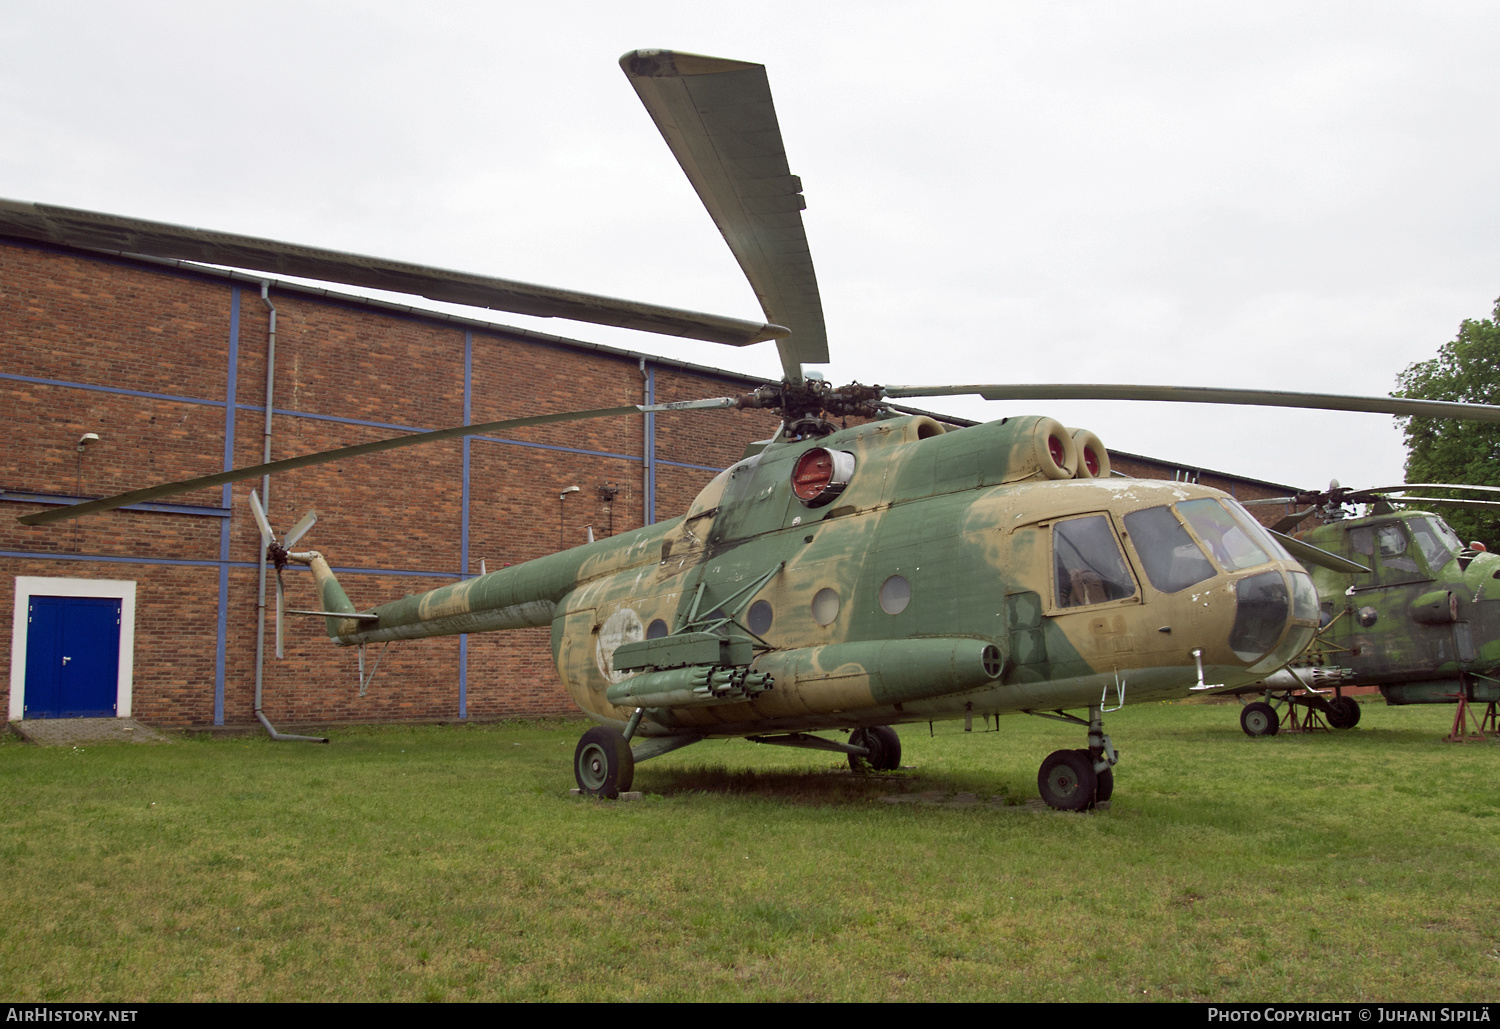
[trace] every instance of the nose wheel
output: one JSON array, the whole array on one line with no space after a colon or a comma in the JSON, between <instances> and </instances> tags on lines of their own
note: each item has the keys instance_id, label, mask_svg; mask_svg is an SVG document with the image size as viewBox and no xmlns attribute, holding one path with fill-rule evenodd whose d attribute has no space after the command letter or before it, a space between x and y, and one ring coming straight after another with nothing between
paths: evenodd
<instances>
[{"instance_id":1,"label":"nose wheel","mask_svg":"<svg viewBox=\"0 0 1500 1029\"><path fill-rule=\"evenodd\" d=\"M1051 713L1027 712L1042 717L1047 717L1087 726L1089 730L1089 748L1055 751L1042 762L1038 774L1038 789L1044 802L1054 809L1070 811L1088 810L1109 800L1113 791L1113 766L1119 758L1109 739L1102 731L1102 713L1100 708L1092 707L1088 722L1060 711Z\"/></svg>"},{"instance_id":2,"label":"nose wheel","mask_svg":"<svg viewBox=\"0 0 1500 1029\"><path fill-rule=\"evenodd\" d=\"M1254 702L1243 706L1240 718L1242 729L1250 737L1269 736L1276 735L1280 727L1279 719L1275 709L1265 702Z\"/></svg>"}]
</instances>

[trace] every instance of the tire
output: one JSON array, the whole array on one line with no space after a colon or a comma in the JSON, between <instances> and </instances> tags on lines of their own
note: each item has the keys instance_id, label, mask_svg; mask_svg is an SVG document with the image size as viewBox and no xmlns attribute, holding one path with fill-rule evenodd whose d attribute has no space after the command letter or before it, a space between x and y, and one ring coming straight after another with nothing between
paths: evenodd
<instances>
[{"instance_id":1,"label":"tire","mask_svg":"<svg viewBox=\"0 0 1500 1029\"><path fill-rule=\"evenodd\" d=\"M849 739L852 745L866 747L871 751L867 758L849 754L849 766L856 771L887 771L900 769L901 746L898 734L890 726L877 726L855 730Z\"/></svg>"},{"instance_id":2,"label":"tire","mask_svg":"<svg viewBox=\"0 0 1500 1029\"><path fill-rule=\"evenodd\" d=\"M1052 753L1041 765L1038 775L1038 788L1042 798L1049 806L1059 810L1080 811L1092 807L1095 803L1099 782L1087 751L1061 750ZM1112 791L1112 774L1109 785Z\"/></svg>"},{"instance_id":3,"label":"tire","mask_svg":"<svg viewBox=\"0 0 1500 1029\"><path fill-rule=\"evenodd\" d=\"M1242 710L1240 720L1242 730L1251 737L1274 736L1279 730L1279 720L1275 711L1269 704L1262 702L1255 702L1245 706Z\"/></svg>"},{"instance_id":4,"label":"tire","mask_svg":"<svg viewBox=\"0 0 1500 1029\"><path fill-rule=\"evenodd\" d=\"M1113 772L1112 768L1107 768L1102 772L1096 773L1097 779L1095 798L1096 803L1102 803L1110 800L1114 788Z\"/></svg>"},{"instance_id":5,"label":"tire","mask_svg":"<svg viewBox=\"0 0 1500 1029\"><path fill-rule=\"evenodd\" d=\"M1339 729L1347 729L1352 727L1351 719L1358 716L1349 712L1343 698L1335 698L1327 702L1329 710L1324 714L1330 728Z\"/></svg>"},{"instance_id":6,"label":"tire","mask_svg":"<svg viewBox=\"0 0 1500 1029\"><path fill-rule=\"evenodd\" d=\"M581 738L575 752L575 779L582 794L612 799L617 798L621 792L629 790L633 782L634 764L633 752L628 742L619 730L600 726L588 730Z\"/></svg>"},{"instance_id":7,"label":"tire","mask_svg":"<svg viewBox=\"0 0 1500 1029\"><path fill-rule=\"evenodd\" d=\"M1107 768L1102 772L1095 771L1097 782L1094 799L1096 803L1110 800L1114 785L1112 768ZM1093 760L1087 749L1081 749L1076 752L1093 767Z\"/></svg>"},{"instance_id":8,"label":"tire","mask_svg":"<svg viewBox=\"0 0 1500 1029\"><path fill-rule=\"evenodd\" d=\"M1362 711L1360 705L1351 697L1340 697L1331 702L1334 707L1339 713L1339 717L1336 722L1333 718L1329 719L1331 725L1338 729L1352 729L1359 723Z\"/></svg>"}]
</instances>

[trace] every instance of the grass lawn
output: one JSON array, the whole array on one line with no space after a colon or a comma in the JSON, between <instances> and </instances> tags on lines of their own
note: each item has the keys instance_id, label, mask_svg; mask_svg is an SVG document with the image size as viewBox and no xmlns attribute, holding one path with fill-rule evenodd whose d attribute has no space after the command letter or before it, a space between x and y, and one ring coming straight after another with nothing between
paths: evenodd
<instances>
[{"instance_id":1,"label":"grass lawn","mask_svg":"<svg viewBox=\"0 0 1500 1029\"><path fill-rule=\"evenodd\" d=\"M857 777L834 755L730 742L705 742L639 766L635 782L645 801L611 803L568 797L579 723L335 729L332 745L274 744L262 737L186 738L167 746L31 747L8 735L0 743L4 812L0 841L0 996L7 1000L1352 1000L1493 1001L1500 997L1500 745L1443 743L1454 709L1366 707L1353 732L1252 739L1241 734L1234 705L1138 705L1106 717L1122 756L1112 810L1086 816L1029 810L1038 763L1052 749L1083 746L1083 730L1025 716L1003 719L998 732L963 734L957 724L901 728L904 771ZM882 796L929 790L1005 795L1016 806L960 808L880 802Z\"/></svg>"}]
</instances>

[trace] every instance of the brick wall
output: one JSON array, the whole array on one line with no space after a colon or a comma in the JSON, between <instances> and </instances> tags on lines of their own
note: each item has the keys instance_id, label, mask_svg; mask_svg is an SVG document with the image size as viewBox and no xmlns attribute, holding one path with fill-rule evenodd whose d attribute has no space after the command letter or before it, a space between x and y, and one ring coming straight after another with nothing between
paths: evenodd
<instances>
[{"instance_id":1,"label":"brick wall","mask_svg":"<svg viewBox=\"0 0 1500 1029\"><path fill-rule=\"evenodd\" d=\"M1223 491L1241 502L1286 496L1297 491L1287 486L1238 477L1226 473L1174 465L1168 462L1137 455L1111 453L1111 467L1131 477L1170 480L1183 479ZM1291 511L1286 504L1250 506L1246 508L1265 525L1273 525Z\"/></svg>"},{"instance_id":2,"label":"brick wall","mask_svg":"<svg viewBox=\"0 0 1500 1029\"><path fill-rule=\"evenodd\" d=\"M255 285L152 264L0 241L0 373L0 413L11 428L0 469L0 487L17 492L100 495L222 470L232 361L235 392L234 464L261 462L268 312ZM642 402L646 385L637 358L278 288L274 400L272 459L389 437L393 426L428 430L464 422L465 363L469 353L471 422ZM133 579L138 587L133 711L153 725L212 725L218 695L224 724L253 722L258 535L245 503L258 480L232 486L231 518L119 511L35 529L14 523L34 505L0 504L0 575ZM370 605L453 581L461 570L464 443L453 441L277 475L268 501L272 523L283 530L314 506L320 519L304 545L324 551L356 604ZM458 637L392 645L366 698L357 697L356 653L329 644L320 619L289 619L285 661L265 661L264 708L273 721L458 717L461 677L472 717L526 717L574 711L552 668L547 630L472 636L462 677ZM643 416L522 429L470 443L469 572L516 563L583 542L588 525L600 536L641 526L646 512ZM659 414L656 517L678 515L714 472L738 459L746 442L773 432L776 420L762 413ZM697 374L649 361L661 401L731 394L754 385L740 377ZM286 573L292 606L315 606L305 570ZM224 653L219 659L221 533L228 533ZM221 488L172 498L171 502L219 509ZM9 657L11 620L0 619L0 651ZM79 457L75 441L86 431L102 437ZM557 493L571 484L581 489L560 504ZM607 483L620 489L611 502L599 488Z\"/></svg>"},{"instance_id":3,"label":"brick wall","mask_svg":"<svg viewBox=\"0 0 1500 1029\"><path fill-rule=\"evenodd\" d=\"M0 465L0 488L16 492L101 495L223 470L231 383L234 391L232 460L237 467L261 463L268 313L254 281L0 239L0 413L9 429ZM324 552L356 605L369 606L454 581L459 574L524 561L584 542L587 525L600 535L642 526L647 508L643 416L525 428L469 442L468 568L462 568L464 442L454 441L285 473L274 479L268 505L273 524L283 531L314 506L320 520L303 545ZM463 423L467 363L472 422L642 402L646 387L637 357L363 302L277 288L270 295L278 314L272 458L387 438L395 428L432 429ZM245 502L258 480L232 486L227 519L222 488L171 498L202 509L199 514L116 511L58 525L24 528L13 520L36 505L0 503L0 576L132 579L137 583L133 712L148 723L169 726L253 723L258 534ZM276 661L268 618L263 707L273 722L539 716L574 712L552 668L546 629L469 636L462 661L458 637L393 644L367 697L357 697L356 653L328 643L321 619L291 619L287 625L286 660ZM739 459L747 442L770 436L777 420L765 412L714 411L655 415L655 513L658 520L681 514L713 473ZM755 385L742 377L647 361L657 402L735 394ZM1240 496L1271 495L1282 488L1204 472L1200 480ZM1168 479L1181 472L1164 463L1124 455L1115 464L1129 474ZM316 606L306 571L287 572L290 606ZM0 617L0 651L9 667L11 619ZM79 457L75 442L86 431L102 437ZM619 488L611 503L599 489L607 483ZM0 703L9 703L8 678L0 681ZM1281 509L1258 509L1271 522Z\"/></svg>"}]
</instances>

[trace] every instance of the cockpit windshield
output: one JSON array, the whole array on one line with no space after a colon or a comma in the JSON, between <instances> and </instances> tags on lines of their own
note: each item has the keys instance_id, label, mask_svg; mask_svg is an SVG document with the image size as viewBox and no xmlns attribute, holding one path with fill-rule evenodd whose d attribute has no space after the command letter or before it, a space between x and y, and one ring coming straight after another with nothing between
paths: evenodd
<instances>
[{"instance_id":1,"label":"cockpit windshield","mask_svg":"<svg viewBox=\"0 0 1500 1029\"><path fill-rule=\"evenodd\" d=\"M1291 560L1274 537L1237 504L1204 498L1140 510L1124 515L1124 525L1152 585L1161 593L1173 593L1212 578L1218 571L1205 554L1209 552L1222 570L1232 572L1268 563L1275 555ZM1184 521L1197 537L1197 542L1184 527Z\"/></svg>"},{"instance_id":2,"label":"cockpit windshield","mask_svg":"<svg viewBox=\"0 0 1500 1029\"><path fill-rule=\"evenodd\" d=\"M1174 505L1198 537L1208 548L1217 562L1227 571L1237 571L1269 562L1272 558L1257 542L1249 529L1232 516L1229 510L1212 497L1180 502Z\"/></svg>"},{"instance_id":3,"label":"cockpit windshield","mask_svg":"<svg viewBox=\"0 0 1500 1029\"><path fill-rule=\"evenodd\" d=\"M1411 518L1408 522L1412 535L1423 555L1430 571L1437 572L1462 550L1461 542L1452 529L1439 519L1429 516Z\"/></svg>"},{"instance_id":4,"label":"cockpit windshield","mask_svg":"<svg viewBox=\"0 0 1500 1029\"><path fill-rule=\"evenodd\" d=\"M1125 514L1124 524L1153 588L1163 593L1173 593L1213 577L1216 573L1214 568L1168 507L1158 506Z\"/></svg>"}]
</instances>

